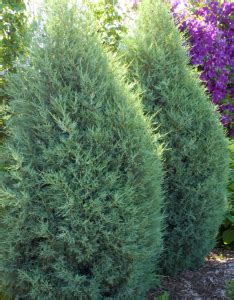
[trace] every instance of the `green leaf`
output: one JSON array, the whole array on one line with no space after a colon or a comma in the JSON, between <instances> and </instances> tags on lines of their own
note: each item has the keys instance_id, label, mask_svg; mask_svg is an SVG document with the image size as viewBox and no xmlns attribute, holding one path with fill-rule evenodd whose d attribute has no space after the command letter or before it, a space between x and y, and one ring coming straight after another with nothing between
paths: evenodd
<instances>
[{"instance_id":1,"label":"green leaf","mask_svg":"<svg viewBox=\"0 0 234 300\"><path fill-rule=\"evenodd\" d=\"M229 228L228 230L224 231L223 236L223 240L224 244L232 244L230 243L234 242L234 228Z\"/></svg>"},{"instance_id":2,"label":"green leaf","mask_svg":"<svg viewBox=\"0 0 234 300\"><path fill-rule=\"evenodd\" d=\"M168 300L169 298L169 294L166 290L163 294L153 299L156 300Z\"/></svg>"}]
</instances>

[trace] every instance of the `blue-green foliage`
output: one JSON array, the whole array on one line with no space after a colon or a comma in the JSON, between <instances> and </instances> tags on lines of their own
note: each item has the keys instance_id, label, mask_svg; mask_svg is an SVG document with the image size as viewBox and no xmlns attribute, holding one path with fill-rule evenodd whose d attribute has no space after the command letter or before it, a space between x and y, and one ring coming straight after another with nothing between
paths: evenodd
<instances>
[{"instance_id":1,"label":"blue-green foliage","mask_svg":"<svg viewBox=\"0 0 234 300\"><path fill-rule=\"evenodd\" d=\"M8 123L8 128L10 137L5 152L11 165L5 175L1 195L1 205L6 211L0 225L0 285L4 286L6 294L15 299L143 299L146 291L154 283L155 277L153 272L162 248L161 233L161 176L160 149L156 150L157 142L151 131L149 123L142 113L142 108L138 96L130 91L130 87L124 83L125 79L124 68L103 52L95 33L96 29L90 17L83 11L79 14L76 9L61 0L49 6L42 34L35 38L31 46L29 65L22 65L17 68L17 73L10 78L7 91L10 98L10 110L13 116Z\"/></svg>"},{"instance_id":2,"label":"blue-green foliage","mask_svg":"<svg viewBox=\"0 0 234 300\"><path fill-rule=\"evenodd\" d=\"M130 78L140 82L146 113L152 116L157 126L159 125L167 150L165 154L166 198L167 231L165 238L165 250L162 259L162 266L165 273L175 274L184 269L198 267L203 263L205 255L213 248L219 225L222 221L226 207L228 162L227 142L221 125L214 107L209 101L196 73L189 64L186 50L182 45L183 41L163 1L155 0L143 0L139 8L139 13L134 34L128 38L125 55L126 59L130 64Z\"/></svg>"}]
</instances>

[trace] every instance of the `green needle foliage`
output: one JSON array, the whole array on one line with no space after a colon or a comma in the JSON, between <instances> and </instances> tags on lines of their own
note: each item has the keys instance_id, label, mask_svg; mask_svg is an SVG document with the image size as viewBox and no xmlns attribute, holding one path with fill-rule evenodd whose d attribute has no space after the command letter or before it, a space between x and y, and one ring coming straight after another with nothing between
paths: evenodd
<instances>
[{"instance_id":1,"label":"green needle foliage","mask_svg":"<svg viewBox=\"0 0 234 300\"><path fill-rule=\"evenodd\" d=\"M131 64L130 69L131 78L140 82L144 100L145 112L152 116L159 126L166 145L165 158L167 232L165 238L165 249L162 261L163 268L166 273L173 274L188 268L193 268L201 265L205 256L215 244L215 238L223 218L226 206L226 190L228 167L227 141L214 106L210 104L205 92L199 81L197 72L189 66L186 50L182 45L183 41L165 5L160 0L143 0L139 8L139 13L134 33L126 43L126 60Z\"/></svg>"},{"instance_id":2,"label":"green needle foliage","mask_svg":"<svg viewBox=\"0 0 234 300\"><path fill-rule=\"evenodd\" d=\"M4 178L4 184L1 193L1 206L5 208L6 213L1 221L0 256L0 283L5 287L7 296L20 299L143 299L146 291L155 281L154 265L162 248L161 227L161 176L160 147L155 151L156 141L151 131L149 121L144 117L141 104L137 95L131 92L131 87L125 84L125 71L116 60L110 58L101 50L101 44L95 34L96 30L91 17L83 10L79 11L71 4L61 0L49 6L43 31L39 30L31 46L29 65L22 65L17 68L17 73L10 78L7 90L10 98L10 109L13 115L8 124L10 137L6 149L11 166Z\"/></svg>"}]
</instances>

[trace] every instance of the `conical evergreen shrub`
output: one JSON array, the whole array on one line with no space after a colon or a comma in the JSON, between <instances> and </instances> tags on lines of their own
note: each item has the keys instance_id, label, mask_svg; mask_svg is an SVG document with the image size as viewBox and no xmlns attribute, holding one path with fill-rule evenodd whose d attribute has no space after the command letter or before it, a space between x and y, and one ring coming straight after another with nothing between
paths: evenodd
<instances>
[{"instance_id":1,"label":"conical evergreen shrub","mask_svg":"<svg viewBox=\"0 0 234 300\"><path fill-rule=\"evenodd\" d=\"M223 130L214 107L210 103L205 91L198 79L198 74L189 65L186 49L182 45L183 41L163 1L155 0L143 0L140 6L134 32L126 41L125 59L130 63L130 79L139 81L143 95L143 100L146 113L152 116L159 126L166 145L165 157L166 209L167 227L165 239L165 249L162 261L164 272L174 274L188 268L193 268L201 265L205 257L215 244L215 240L218 229L223 217L226 204L226 188L228 164L227 145Z\"/></svg>"},{"instance_id":2,"label":"conical evergreen shrub","mask_svg":"<svg viewBox=\"0 0 234 300\"><path fill-rule=\"evenodd\" d=\"M11 99L10 106L13 116L8 124L10 135L6 151L11 162L1 193L1 206L5 208L6 214L1 221L0 264L0 282L6 289L6 293L16 299L143 299L146 291L155 281L154 265L162 248L161 233L161 176L160 147L156 152L155 147L157 142L151 131L149 121L144 117L141 104L137 95L131 92L131 87L124 83L125 79L124 69L115 60L108 59L108 55L103 52L95 34L96 30L85 10L77 11L70 2L63 0L49 7L43 30L39 29L32 44L29 65L20 64L15 75L11 77L8 92Z\"/></svg>"}]
</instances>

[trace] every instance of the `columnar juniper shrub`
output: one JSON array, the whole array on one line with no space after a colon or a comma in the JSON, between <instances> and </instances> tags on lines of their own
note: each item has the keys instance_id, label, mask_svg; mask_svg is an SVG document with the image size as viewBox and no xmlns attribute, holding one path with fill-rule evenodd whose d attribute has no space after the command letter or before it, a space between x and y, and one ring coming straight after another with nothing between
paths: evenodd
<instances>
[{"instance_id":1,"label":"columnar juniper shrub","mask_svg":"<svg viewBox=\"0 0 234 300\"><path fill-rule=\"evenodd\" d=\"M233 44L234 30L233 13L234 3L226 1L209 1L201 0L197 1L189 0L184 1L172 0L172 13L180 31L185 32L191 47L189 48L190 63L197 66L201 73L200 77L206 86L212 100L217 106L221 114L221 120L227 131L227 135L234 138L234 94L233 83L234 73ZM220 229L220 237L224 244L230 244L231 241L234 241L234 233L233 229L234 225L234 202L233 193L234 189L233 164L231 161L231 169L229 189L230 189L229 200L230 206L225 219Z\"/></svg>"},{"instance_id":2,"label":"columnar juniper shrub","mask_svg":"<svg viewBox=\"0 0 234 300\"><path fill-rule=\"evenodd\" d=\"M95 33L95 26L85 11L79 12L64 0L49 6L43 32L33 42L30 54L30 65L18 67L16 75L11 77L8 92L11 99L10 106L13 116L8 125L10 138L6 148L11 166L4 178L4 184L1 194L1 205L8 212L1 221L0 258L0 281L10 296L18 299L143 299L145 292L155 280L154 266L161 251L161 177L160 148L156 149L156 140L151 131L149 122L145 118L137 95L132 93L130 87L124 83L124 69L115 61L103 52Z\"/></svg>"},{"instance_id":3,"label":"columnar juniper shrub","mask_svg":"<svg viewBox=\"0 0 234 300\"><path fill-rule=\"evenodd\" d=\"M165 273L174 274L185 269L197 267L202 264L205 256L215 244L215 238L223 217L226 206L226 191L228 163L227 144L222 127L214 107L209 101L196 72L189 64L186 51L182 45L183 41L165 5L160 0L143 0L139 7L139 12L135 32L127 41L125 56L130 65L130 76L132 80L136 80L140 82L144 100L145 112L153 117L159 125L167 147L165 152L166 200L167 230L165 240L165 249L162 259L162 266Z\"/></svg>"}]
</instances>

